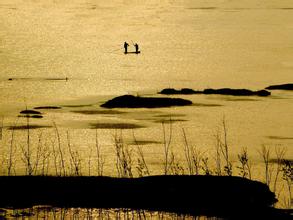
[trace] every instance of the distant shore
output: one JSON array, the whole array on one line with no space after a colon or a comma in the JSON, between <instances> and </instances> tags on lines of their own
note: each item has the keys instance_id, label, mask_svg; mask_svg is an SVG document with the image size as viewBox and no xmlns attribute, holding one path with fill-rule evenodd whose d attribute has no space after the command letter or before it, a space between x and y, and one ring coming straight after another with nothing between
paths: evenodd
<instances>
[{"instance_id":1,"label":"distant shore","mask_svg":"<svg viewBox=\"0 0 293 220\"><path fill-rule=\"evenodd\" d=\"M184 88L180 90L177 90L173 88L166 88L159 92L159 94L171 95L180 94L184 95L197 94L211 95L212 94L223 95L242 96L267 96L271 95L271 93L265 90L251 91L253 90L243 89L233 89L229 88L215 89L204 89L203 91L195 90L188 88Z\"/></svg>"}]
</instances>

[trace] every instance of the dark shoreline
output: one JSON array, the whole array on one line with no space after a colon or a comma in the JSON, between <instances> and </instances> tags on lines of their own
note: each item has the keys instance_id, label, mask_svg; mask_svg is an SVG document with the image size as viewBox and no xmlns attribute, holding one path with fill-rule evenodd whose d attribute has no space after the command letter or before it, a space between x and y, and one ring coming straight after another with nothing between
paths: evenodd
<instances>
[{"instance_id":1,"label":"dark shoreline","mask_svg":"<svg viewBox=\"0 0 293 220\"><path fill-rule=\"evenodd\" d=\"M239 177L219 176L183 176L152 176L137 178L90 177L64 177L42 176L0 176L0 186L2 190L0 203L0 207L6 208L10 207L15 208L27 208L36 205L48 205L56 207L110 208L123 208L140 209L154 211L163 211L177 213L196 215L232 217L238 219L245 217L244 219L252 219L256 216L266 217L264 219L289 219L290 216L277 209L273 208L273 204L277 201L274 195L265 184Z\"/></svg>"}]
</instances>

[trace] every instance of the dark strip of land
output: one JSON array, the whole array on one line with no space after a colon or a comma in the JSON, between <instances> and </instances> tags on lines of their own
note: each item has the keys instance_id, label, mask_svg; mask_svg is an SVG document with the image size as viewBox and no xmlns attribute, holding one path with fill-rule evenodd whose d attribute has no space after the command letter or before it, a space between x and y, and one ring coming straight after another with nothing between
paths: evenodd
<instances>
[{"instance_id":1,"label":"dark strip of land","mask_svg":"<svg viewBox=\"0 0 293 220\"><path fill-rule=\"evenodd\" d=\"M213 94L225 95L242 96L268 96L272 94L268 91L264 90L253 91L246 89L233 89L229 88L213 89L204 89L203 91L199 91L188 88L184 88L180 90L178 90L171 88L165 88L167 89L163 89L159 94L164 94L168 95L181 94L185 95L192 94L204 94L208 95Z\"/></svg>"},{"instance_id":2,"label":"dark strip of land","mask_svg":"<svg viewBox=\"0 0 293 220\"><path fill-rule=\"evenodd\" d=\"M41 176L4 176L0 177L0 187L2 191L0 202L0 207L8 207L21 208L30 207L36 205L50 205L56 207L111 208L125 208L151 210L156 210L186 214L226 217L234 219L289 219L290 216L271 206L276 202L275 195L273 194L265 184L239 177L217 176L169 176L153 176L138 178L87 177L63 177Z\"/></svg>"},{"instance_id":3,"label":"dark strip of land","mask_svg":"<svg viewBox=\"0 0 293 220\"><path fill-rule=\"evenodd\" d=\"M61 107L59 106L37 106L39 107L34 107L34 109L61 109Z\"/></svg>"},{"instance_id":4,"label":"dark strip of land","mask_svg":"<svg viewBox=\"0 0 293 220\"><path fill-rule=\"evenodd\" d=\"M272 85L265 88L265 89L272 90L293 90L293 84L281 84L279 85Z\"/></svg>"}]
</instances>

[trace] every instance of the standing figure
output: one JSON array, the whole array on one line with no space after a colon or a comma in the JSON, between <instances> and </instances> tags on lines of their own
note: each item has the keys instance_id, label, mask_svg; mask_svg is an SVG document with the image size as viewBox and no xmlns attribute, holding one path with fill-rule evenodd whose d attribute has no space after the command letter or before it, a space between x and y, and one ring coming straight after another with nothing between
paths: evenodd
<instances>
[{"instance_id":1,"label":"standing figure","mask_svg":"<svg viewBox=\"0 0 293 220\"><path fill-rule=\"evenodd\" d=\"M127 42L124 42L124 46L125 52L123 53L127 54L127 50L129 45Z\"/></svg>"},{"instance_id":2,"label":"standing figure","mask_svg":"<svg viewBox=\"0 0 293 220\"><path fill-rule=\"evenodd\" d=\"M139 53L139 47L137 43L134 44L135 49L135 53Z\"/></svg>"}]
</instances>

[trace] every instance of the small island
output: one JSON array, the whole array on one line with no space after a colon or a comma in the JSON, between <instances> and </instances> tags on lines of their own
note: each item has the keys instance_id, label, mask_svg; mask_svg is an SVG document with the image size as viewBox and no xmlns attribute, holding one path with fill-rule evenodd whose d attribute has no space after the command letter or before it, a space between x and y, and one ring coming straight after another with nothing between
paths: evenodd
<instances>
[{"instance_id":1,"label":"small island","mask_svg":"<svg viewBox=\"0 0 293 220\"><path fill-rule=\"evenodd\" d=\"M179 98L172 98L152 97L142 97L130 95L125 95L117 97L116 97L108 101L101 105L101 107L110 108L160 108L164 107L181 106L187 106L192 104L192 102L188 100Z\"/></svg>"},{"instance_id":2,"label":"small island","mask_svg":"<svg viewBox=\"0 0 293 220\"><path fill-rule=\"evenodd\" d=\"M184 88L180 90L177 90L173 88L165 88L167 89L163 89L159 94L171 95L180 94L184 95L195 94L204 94L208 95L212 94L223 95L242 96L268 96L272 94L268 91L264 90L253 91L246 89L233 89L229 88L213 89L204 89L203 91L199 91L188 88Z\"/></svg>"},{"instance_id":3,"label":"small island","mask_svg":"<svg viewBox=\"0 0 293 220\"><path fill-rule=\"evenodd\" d=\"M273 85L267 87L264 89L273 90L293 90L293 83L291 84L287 84Z\"/></svg>"},{"instance_id":4,"label":"small island","mask_svg":"<svg viewBox=\"0 0 293 220\"><path fill-rule=\"evenodd\" d=\"M34 118L39 118L37 119L42 118L43 118L42 113L38 111L34 110L27 109L25 110L20 111L20 115L18 117Z\"/></svg>"},{"instance_id":5,"label":"small island","mask_svg":"<svg viewBox=\"0 0 293 220\"><path fill-rule=\"evenodd\" d=\"M20 114L33 114L40 115L41 113L41 112L33 110L25 109L27 110L24 110L20 111Z\"/></svg>"}]
</instances>

